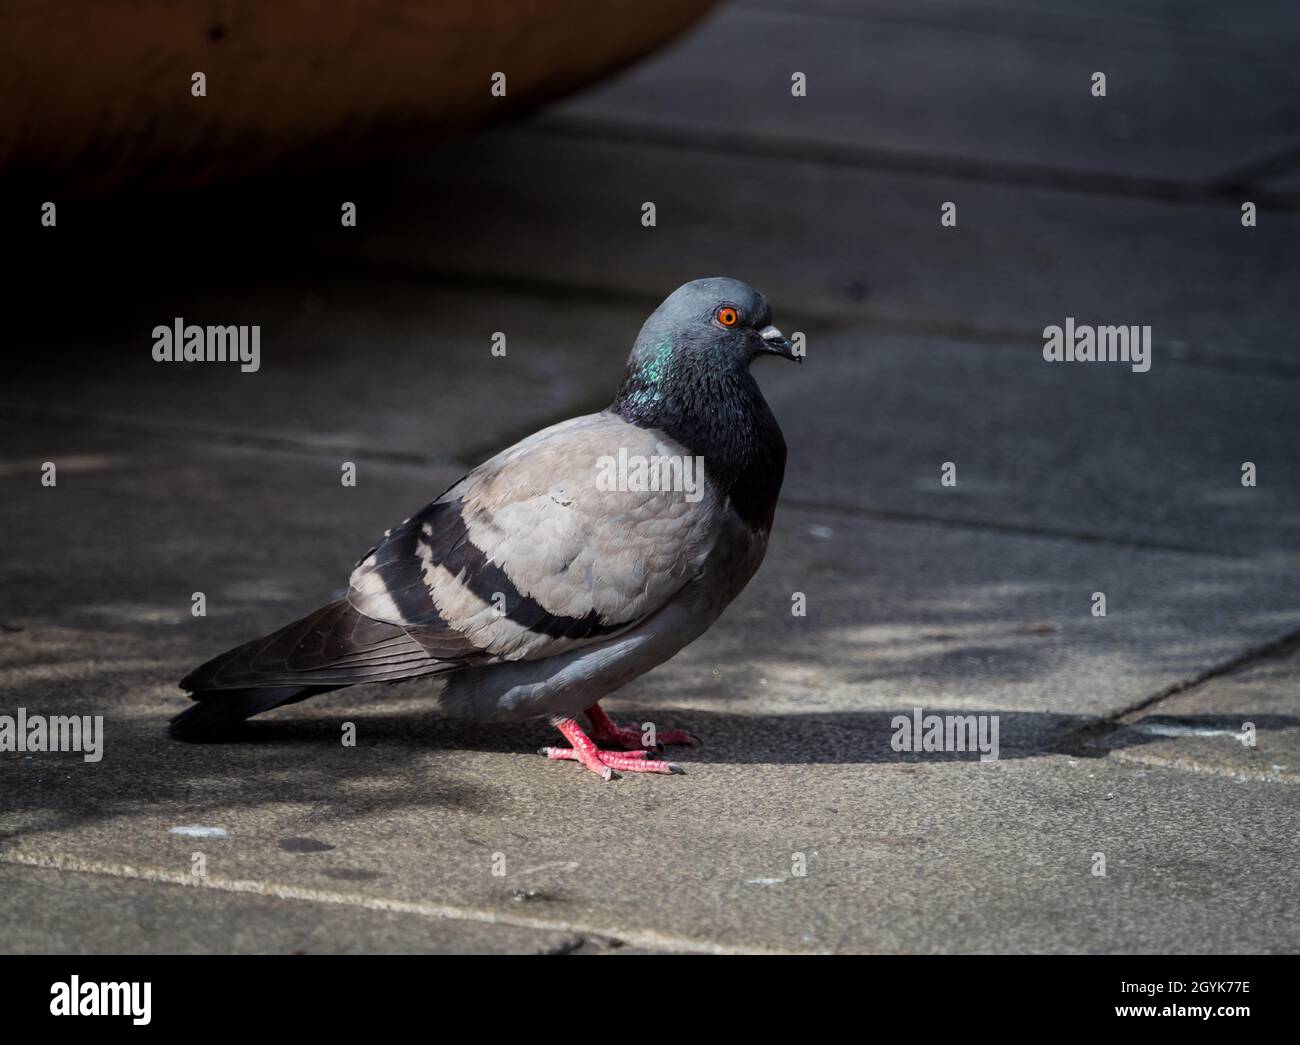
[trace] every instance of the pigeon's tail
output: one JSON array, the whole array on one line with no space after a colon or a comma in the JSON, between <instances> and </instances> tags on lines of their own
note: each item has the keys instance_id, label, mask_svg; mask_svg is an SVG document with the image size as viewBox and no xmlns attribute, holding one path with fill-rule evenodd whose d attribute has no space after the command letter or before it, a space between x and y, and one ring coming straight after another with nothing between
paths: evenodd
<instances>
[{"instance_id":1,"label":"pigeon's tail","mask_svg":"<svg viewBox=\"0 0 1300 1045\"><path fill-rule=\"evenodd\" d=\"M458 665L437 657L402 628L360 614L345 600L338 600L269 635L234 648L196 668L179 683L197 703L171 721L171 735L185 739L211 738L228 732L242 720L268 710L341 687L367 682L394 681L444 672Z\"/></svg>"},{"instance_id":2,"label":"pigeon's tail","mask_svg":"<svg viewBox=\"0 0 1300 1045\"><path fill-rule=\"evenodd\" d=\"M273 687L215 690L194 695L196 702L171 720L169 727L170 734L177 739L191 741L217 740L232 735L243 721L257 714L280 706L297 702L338 687L327 686Z\"/></svg>"}]
</instances>

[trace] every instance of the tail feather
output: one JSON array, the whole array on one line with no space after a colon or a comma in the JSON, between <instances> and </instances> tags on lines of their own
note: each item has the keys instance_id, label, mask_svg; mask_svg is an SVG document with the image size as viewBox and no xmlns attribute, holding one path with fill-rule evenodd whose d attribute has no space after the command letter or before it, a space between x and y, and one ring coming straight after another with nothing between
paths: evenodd
<instances>
[{"instance_id":1,"label":"tail feather","mask_svg":"<svg viewBox=\"0 0 1300 1045\"><path fill-rule=\"evenodd\" d=\"M196 703L171 720L170 733L180 739L211 739L231 732L245 718L325 692L358 683L400 680L447 671L456 665L438 659L402 628L361 615L345 599L331 603L273 633L231 649L193 670L180 683Z\"/></svg>"},{"instance_id":2,"label":"tail feather","mask_svg":"<svg viewBox=\"0 0 1300 1045\"><path fill-rule=\"evenodd\" d=\"M240 645L212 659L190 672L180 683L183 689L194 691L320 684L341 685L369 681L387 681L436 668L439 663L402 628L361 615L345 600L338 600L264 637Z\"/></svg>"},{"instance_id":3,"label":"tail feather","mask_svg":"<svg viewBox=\"0 0 1300 1045\"><path fill-rule=\"evenodd\" d=\"M339 687L327 686L305 686L301 687L269 687L210 691L195 695L196 702L169 721L169 732L174 738L189 741L215 740L231 736L245 719L280 706L298 702Z\"/></svg>"}]
</instances>

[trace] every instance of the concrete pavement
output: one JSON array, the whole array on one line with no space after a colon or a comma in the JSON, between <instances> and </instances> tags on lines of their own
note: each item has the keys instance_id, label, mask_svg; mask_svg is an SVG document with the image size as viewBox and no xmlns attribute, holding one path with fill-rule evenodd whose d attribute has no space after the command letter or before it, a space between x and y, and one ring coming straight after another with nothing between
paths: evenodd
<instances>
[{"instance_id":1,"label":"concrete pavement","mask_svg":"<svg viewBox=\"0 0 1300 1045\"><path fill-rule=\"evenodd\" d=\"M0 714L103 715L103 761L68 753L0 753L0 951L631 953L637 951L1294 952L1300 927L1300 501L1295 324L1297 134L1288 109L1300 23L1112 5L1085 20L1069 7L752 2L731 7L628 77L520 126L501 128L406 161L146 201L87 200L35 251L0 403ZM429 683L346 690L272 713L236 744L185 746L164 736L188 667L331 598L372 540L489 453L544 424L605 405L643 315L683 279L726 271L767 292L781 326L808 334L807 365L757 367L792 453L772 546L760 574L709 634L608 703L611 714L701 734L683 777L598 779L535 755L548 727L459 724L435 714ZM263 368L161 366L149 359L149 329L175 317L263 325ZM1153 368L1044 363L1040 330L1067 317L1153 326ZM894 749L895 716L997 715L1000 757ZM758 65L716 86L717 55L771 45L779 57L770 83ZM125 236L168 243L177 228L203 243L179 264L165 251L112 256ZM337 199L359 198L357 229L337 228ZM809 71L809 96L790 98L786 65ZM1108 99L1088 96L1092 67L1111 69ZM1240 226L1240 200L1260 200L1259 226ZM958 227L939 226L943 201L958 201ZM658 226L640 226L642 201L658 202Z\"/></svg>"}]
</instances>

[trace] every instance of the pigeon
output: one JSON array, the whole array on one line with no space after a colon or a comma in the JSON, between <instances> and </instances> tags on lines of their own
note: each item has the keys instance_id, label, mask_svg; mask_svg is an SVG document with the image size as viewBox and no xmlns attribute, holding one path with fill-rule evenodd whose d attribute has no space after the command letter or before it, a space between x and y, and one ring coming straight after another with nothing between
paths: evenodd
<instances>
[{"instance_id":1,"label":"pigeon","mask_svg":"<svg viewBox=\"0 0 1300 1045\"><path fill-rule=\"evenodd\" d=\"M354 684L445 676L441 708L452 717L503 720L548 719L570 746L542 748L548 759L575 761L607 781L620 772L679 773L682 766L660 758L664 744L690 744L695 739L683 730L652 731L617 725L598 701L676 654L708 629L756 572L765 555L787 458L783 434L749 369L756 356L775 355L801 363L803 354L774 325L765 296L739 280L713 277L686 283L667 297L640 328L613 403L603 411L549 426L487 460L385 535L354 567L346 595L275 632L227 651L195 669L179 683L195 702L171 721L171 735L184 740L221 739L250 716ZM581 711L590 722L590 735L576 720Z\"/></svg>"}]
</instances>

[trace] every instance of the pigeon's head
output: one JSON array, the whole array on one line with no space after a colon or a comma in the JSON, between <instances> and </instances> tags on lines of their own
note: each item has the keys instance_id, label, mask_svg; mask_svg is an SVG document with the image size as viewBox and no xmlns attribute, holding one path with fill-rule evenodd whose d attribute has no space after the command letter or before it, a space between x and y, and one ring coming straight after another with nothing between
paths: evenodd
<instances>
[{"instance_id":1,"label":"pigeon's head","mask_svg":"<svg viewBox=\"0 0 1300 1045\"><path fill-rule=\"evenodd\" d=\"M689 281L672 293L646 321L634 347L630 367L641 369L685 367L696 371L746 369L757 355L772 354L798 362L803 358L788 339L772 323L771 309L763 295L747 284L733 278L715 277Z\"/></svg>"}]
</instances>

